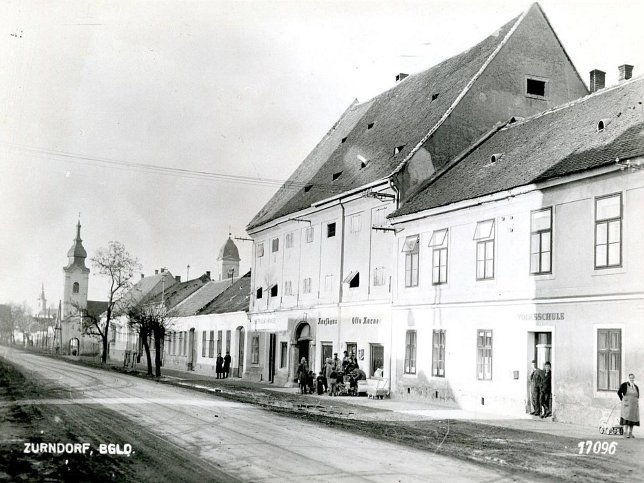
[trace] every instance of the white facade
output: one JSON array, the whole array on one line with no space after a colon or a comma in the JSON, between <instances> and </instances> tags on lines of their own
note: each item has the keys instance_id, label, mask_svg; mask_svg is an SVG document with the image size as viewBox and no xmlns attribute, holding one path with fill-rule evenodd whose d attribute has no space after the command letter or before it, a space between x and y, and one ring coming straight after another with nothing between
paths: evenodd
<instances>
[{"instance_id":1,"label":"white facade","mask_svg":"<svg viewBox=\"0 0 644 483\"><path fill-rule=\"evenodd\" d=\"M404 229L397 236L397 265L393 309L395 375L394 391L399 396L432 399L453 403L465 408L520 416L529 411L528 378L531 359L536 358L540 367L549 359L553 368L552 390L555 419L593 425L618 402L615 391L628 374L644 366L644 328L640 322L644 314L644 253L641 208L644 204L644 172L605 168L600 172L548 182L541 186L526 187L394 219L393 226ZM418 286L410 286L406 265L405 242L418 234ZM492 273L477 273L477 249L484 260L486 251L476 246L490 241L494 244ZM434 252L447 247L446 282L438 284L435 266L441 261ZM608 260L600 234L607 227L613 233ZM429 246L435 231L447 229L444 246ZM552 238L551 248L542 242L542 267L537 266L538 238ZM610 228L602 219L601 210L614 211ZM539 215L552 213L551 224ZM479 222L494 220L493 228Z\"/></svg>"},{"instance_id":2,"label":"white facade","mask_svg":"<svg viewBox=\"0 0 644 483\"><path fill-rule=\"evenodd\" d=\"M255 356L251 347L248 376L258 380L267 380L285 384L292 380L299 360L304 356L314 371L320 371L323 358L338 353L341 359L344 350L354 351L361 367L370 375L372 366L384 367L385 373L389 372L389 356L393 235L391 231L378 231L371 227L387 224L386 216L394 209L394 194L385 182L377 190L386 197L379 199L358 194L320 203L313 207L273 221L249 232L254 240L250 318L251 346L255 337Z\"/></svg>"}]
</instances>

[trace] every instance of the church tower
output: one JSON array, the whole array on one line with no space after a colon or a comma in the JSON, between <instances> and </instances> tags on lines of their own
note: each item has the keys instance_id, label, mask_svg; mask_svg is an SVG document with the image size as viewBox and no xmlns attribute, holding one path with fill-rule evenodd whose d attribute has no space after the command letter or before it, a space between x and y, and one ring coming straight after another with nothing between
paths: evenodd
<instances>
[{"instance_id":1,"label":"church tower","mask_svg":"<svg viewBox=\"0 0 644 483\"><path fill-rule=\"evenodd\" d=\"M37 316L40 317L46 317L48 316L47 305L47 301L45 295L44 288L44 284L43 282L41 289L41 293L37 301Z\"/></svg>"},{"instance_id":2,"label":"church tower","mask_svg":"<svg viewBox=\"0 0 644 483\"><path fill-rule=\"evenodd\" d=\"M237 247L231 238L229 232L229 236L225 244L221 247L217 261L219 272L219 280L226 280L232 277L236 278L240 278L239 267L240 259L238 249Z\"/></svg>"},{"instance_id":3,"label":"church tower","mask_svg":"<svg viewBox=\"0 0 644 483\"><path fill-rule=\"evenodd\" d=\"M77 229L76 236L71 247L67 253L68 263L63 269L64 275L63 306L63 320L67 319L70 315L75 315L77 311L76 307L85 308L87 304L88 290L88 282L90 270L85 265L85 261L87 254L82 244L82 240L80 235L81 225L79 220L77 224Z\"/></svg>"}]
</instances>

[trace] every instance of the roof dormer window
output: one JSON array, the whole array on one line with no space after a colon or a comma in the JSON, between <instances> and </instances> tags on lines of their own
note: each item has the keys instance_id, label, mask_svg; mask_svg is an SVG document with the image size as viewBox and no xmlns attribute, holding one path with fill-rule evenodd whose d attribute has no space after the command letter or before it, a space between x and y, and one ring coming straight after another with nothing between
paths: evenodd
<instances>
[{"instance_id":1,"label":"roof dormer window","mask_svg":"<svg viewBox=\"0 0 644 483\"><path fill-rule=\"evenodd\" d=\"M602 131L610 124L611 120L609 119L601 119L598 123L597 127L597 131Z\"/></svg>"},{"instance_id":2,"label":"roof dormer window","mask_svg":"<svg viewBox=\"0 0 644 483\"><path fill-rule=\"evenodd\" d=\"M310 191L313 186L314 185L306 185L304 188L304 192L306 193Z\"/></svg>"},{"instance_id":3,"label":"roof dormer window","mask_svg":"<svg viewBox=\"0 0 644 483\"><path fill-rule=\"evenodd\" d=\"M334 173L332 176L332 180L334 181L336 180L341 176L342 172L343 171L341 171Z\"/></svg>"},{"instance_id":4,"label":"roof dormer window","mask_svg":"<svg viewBox=\"0 0 644 483\"><path fill-rule=\"evenodd\" d=\"M405 146L406 145L399 145L401 146L396 146L394 149L394 155L396 155L400 153Z\"/></svg>"},{"instance_id":5,"label":"roof dormer window","mask_svg":"<svg viewBox=\"0 0 644 483\"><path fill-rule=\"evenodd\" d=\"M432 95L432 101L434 101L439 97L439 93L436 93Z\"/></svg>"},{"instance_id":6,"label":"roof dormer window","mask_svg":"<svg viewBox=\"0 0 644 483\"><path fill-rule=\"evenodd\" d=\"M501 153L494 153L496 154L492 154L490 158L490 164L492 165L494 164L502 158L503 154Z\"/></svg>"},{"instance_id":7,"label":"roof dormer window","mask_svg":"<svg viewBox=\"0 0 644 483\"><path fill-rule=\"evenodd\" d=\"M372 123L374 122L370 123L367 125L367 129L369 130L373 128L374 127L374 123Z\"/></svg>"},{"instance_id":8,"label":"roof dormer window","mask_svg":"<svg viewBox=\"0 0 644 483\"><path fill-rule=\"evenodd\" d=\"M345 143L347 139L347 136L346 136L341 139L341 143Z\"/></svg>"}]
</instances>

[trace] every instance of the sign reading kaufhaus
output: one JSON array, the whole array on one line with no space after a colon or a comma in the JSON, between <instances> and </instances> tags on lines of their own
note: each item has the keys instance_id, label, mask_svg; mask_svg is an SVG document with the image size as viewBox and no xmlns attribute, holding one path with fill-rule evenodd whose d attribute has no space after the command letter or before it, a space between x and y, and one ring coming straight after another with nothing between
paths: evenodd
<instances>
[{"instance_id":1,"label":"sign reading kaufhaus","mask_svg":"<svg viewBox=\"0 0 644 483\"><path fill-rule=\"evenodd\" d=\"M318 317L318 325L337 325L337 319L327 318L329 317L325 318L320 317L319 319Z\"/></svg>"},{"instance_id":2,"label":"sign reading kaufhaus","mask_svg":"<svg viewBox=\"0 0 644 483\"><path fill-rule=\"evenodd\" d=\"M561 312L546 312L542 313L526 313L518 314L518 317L520 320L529 321L533 320L538 321L550 321L565 320L565 313Z\"/></svg>"}]
</instances>

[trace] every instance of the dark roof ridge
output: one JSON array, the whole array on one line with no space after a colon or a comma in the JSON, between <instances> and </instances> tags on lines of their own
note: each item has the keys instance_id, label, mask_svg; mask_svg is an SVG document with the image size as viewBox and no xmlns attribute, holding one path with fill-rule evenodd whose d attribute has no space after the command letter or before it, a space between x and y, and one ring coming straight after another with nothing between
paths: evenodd
<instances>
[{"instance_id":1,"label":"dark roof ridge","mask_svg":"<svg viewBox=\"0 0 644 483\"><path fill-rule=\"evenodd\" d=\"M526 123L545 116L587 101L588 100L606 93L608 93L634 83L644 80L644 74L633 78L599 90L582 97L554 107L531 116L514 122L513 123L507 122L505 128L508 129L525 124Z\"/></svg>"},{"instance_id":2,"label":"dark roof ridge","mask_svg":"<svg viewBox=\"0 0 644 483\"><path fill-rule=\"evenodd\" d=\"M408 162L431 136L445 121L456 107L469 91L474 84L487 68L492 61L514 33L523 20L532 9L535 4L523 12L514 23L501 42L496 47L477 72L470 80L448 109L444 112L440 119L434 124L427 133L416 145L391 173L389 178L401 171Z\"/></svg>"}]
</instances>

